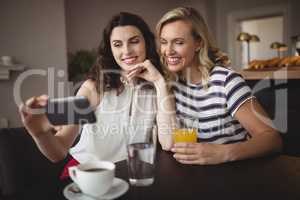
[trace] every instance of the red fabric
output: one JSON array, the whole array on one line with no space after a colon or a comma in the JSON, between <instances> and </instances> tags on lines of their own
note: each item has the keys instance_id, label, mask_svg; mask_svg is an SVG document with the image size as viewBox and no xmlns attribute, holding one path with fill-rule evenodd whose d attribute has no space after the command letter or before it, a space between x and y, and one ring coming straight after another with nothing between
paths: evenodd
<instances>
[{"instance_id":1,"label":"red fabric","mask_svg":"<svg viewBox=\"0 0 300 200\"><path fill-rule=\"evenodd\" d=\"M69 174L68 168L74 166L78 165L79 163L76 159L72 158L64 167L63 171L60 176L60 180L63 180L70 177Z\"/></svg>"}]
</instances>

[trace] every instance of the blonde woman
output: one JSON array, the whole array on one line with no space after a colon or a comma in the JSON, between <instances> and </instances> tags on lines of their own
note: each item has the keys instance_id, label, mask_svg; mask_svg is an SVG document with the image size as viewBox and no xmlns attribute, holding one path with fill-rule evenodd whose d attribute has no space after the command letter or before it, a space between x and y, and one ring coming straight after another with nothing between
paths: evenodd
<instances>
[{"instance_id":1,"label":"blonde woman","mask_svg":"<svg viewBox=\"0 0 300 200\"><path fill-rule=\"evenodd\" d=\"M177 116L184 119L189 124L198 130L198 143L176 143L171 150L174 152L174 158L179 162L185 164L215 164L261 156L265 155L272 152L279 152L282 148L282 141L280 136L276 130L272 128L270 120L265 113L262 107L252 95L251 90L239 74L228 68L229 60L227 56L216 48L212 40L202 16L193 8L180 7L172 10L166 13L157 24L157 33L160 45L161 58L169 75L169 78L174 78L173 90L175 95ZM264 120L260 120L262 116Z\"/></svg>"}]
</instances>

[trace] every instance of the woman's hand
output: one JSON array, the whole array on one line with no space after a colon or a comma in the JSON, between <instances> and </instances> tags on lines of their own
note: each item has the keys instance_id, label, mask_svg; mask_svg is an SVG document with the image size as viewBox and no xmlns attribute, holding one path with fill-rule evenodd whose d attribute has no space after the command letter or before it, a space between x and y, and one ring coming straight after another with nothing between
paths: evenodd
<instances>
[{"instance_id":1,"label":"woman's hand","mask_svg":"<svg viewBox=\"0 0 300 200\"><path fill-rule=\"evenodd\" d=\"M163 79L163 77L160 73L150 61L151 60L146 60L142 63L140 63L138 64L129 71L127 75L127 79L130 80L135 77L139 77L151 82L155 83L157 81Z\"/></svg>"},{"instance_id":2,"label":"woman's hand","mask_svg":"<svg viewBox=\"0 0 300 200\"><path fill-rule=\"evenodd\" d=\"M22 121L22 122L27 130L30 134L30 135L34 137L38 137L45 133L50 132L50 131L59 129L59 127L55 127L50 124L45 114L45 110L44 109L47 104L48 97L47 95L43 95L38 97L33 97L29 99L24 103L26 104L21 104L19 107L19 111Z\"/></svg>"},{"instance_id":3,"label":"woman's hand","mask_svg":"<svg viewBox=\"0 0 300 200\"><path fill-rule=\"evenodd\" d=\"M174 158L179 162L185 164L197 164L202 165L217 164L222 163L228 161L225 159L226 157L224 149L225 147L224 145L205 143L175 143L171 151L174 152Z\"/></svg>"}]
</instances>

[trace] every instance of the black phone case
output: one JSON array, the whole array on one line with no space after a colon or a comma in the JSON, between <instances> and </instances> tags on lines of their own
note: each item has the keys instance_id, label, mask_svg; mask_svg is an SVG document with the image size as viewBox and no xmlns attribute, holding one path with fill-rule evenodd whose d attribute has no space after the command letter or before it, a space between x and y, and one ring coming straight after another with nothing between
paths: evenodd
<instances>
[{"instance_id":1,"label":"black phone case","mask_svg":"<svg viewBox=\"0 0 300 200\"><path fill-rule=\"evenodd\" d=\"M88 99L84 97L66 97L68 98L53 99L49 99L48 102L46 109L46 114L50 123L53 125L57 125L78 124L95 123L96 121L96 117L94 112L90 106Z\"/></svg>"}]
</instances>

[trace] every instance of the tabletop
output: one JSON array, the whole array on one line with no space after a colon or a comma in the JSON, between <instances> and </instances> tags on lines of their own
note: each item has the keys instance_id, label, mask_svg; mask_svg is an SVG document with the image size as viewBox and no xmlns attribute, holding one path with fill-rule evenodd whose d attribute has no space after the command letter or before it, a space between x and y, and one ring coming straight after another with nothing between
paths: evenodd
<instances>
[{"instance_id":1,"label":"tabletop","mask_svg":"<svg viewBox=\"0 0 300 200\"><path fill-rule=\"evenodd\" d=\"M120 200L192 200L198 199L209 200L223 199L238 200L291 200L300 200L300 158L283 155L271 155L265 157L232 162L216 165L185 165L178 162L174 159L171 152L167 152L159 149L157 153L155 175L155 181L151 186L143 187L135 187L131 186L125 194L118 198ZM124 179L128 182L128 174L126 161L116 162L116 177Z\"/></svg>"},{"instance_id":2,"label":"tabletop","mask_svg":"<svg viewBox=\"0 0 300 200\"><path fill-rule=\"evenodd\" d=\"M274 155L266 157L215 165L200 166L194 165L184 165L179 163L172 157L172 153L159 150L157 156L157 164L155 174L155 180L153 185L145 187L130 187L129 191L119 199L140 199L144 200L151 199L182 199L186 200L191 199L208 199L210 200L223 198L226 199L286 199L300 199L300 158L282 155ZM126 180L128 179L126 161L117 163L116 176Z\"/></svg>"}]
</instances>

